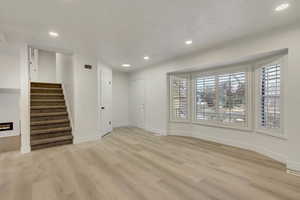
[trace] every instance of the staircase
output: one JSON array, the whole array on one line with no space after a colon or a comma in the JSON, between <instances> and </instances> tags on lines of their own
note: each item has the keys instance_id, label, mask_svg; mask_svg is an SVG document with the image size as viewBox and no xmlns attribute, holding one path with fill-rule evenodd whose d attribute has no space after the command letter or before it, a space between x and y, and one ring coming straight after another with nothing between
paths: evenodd
<instances>
[{"instance_id":1,"label":"staircase","mask_svg":"<svg viewBox=\"0 0 300 200\"><path fill-rule=\"evenodd\" d=\"M32 82L31 85L31 122L31 149L34 150L73 143L72 131L64 98L63 90L62 89L61 84L46 83L42 83Z\"/></svg>"}]
</instances>

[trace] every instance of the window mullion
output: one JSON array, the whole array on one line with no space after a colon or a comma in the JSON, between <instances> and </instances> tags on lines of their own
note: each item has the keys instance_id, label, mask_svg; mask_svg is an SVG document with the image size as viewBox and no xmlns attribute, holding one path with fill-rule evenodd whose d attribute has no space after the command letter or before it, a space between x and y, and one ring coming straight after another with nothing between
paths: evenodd
<instances>
[{"instance_id":1,"label":"window mullion","mask_svg":"<svg viewBox=\"0 0 300 200\"><path fill-rule=\"evenodd\" d=\"M215 107L216 105L215 111L216 109L216 119L217 123L220 123L220 119L219 106L219 77L217 74L215 77L215 82L216 98L216 103Z\"/></svg>"}]
</instances>

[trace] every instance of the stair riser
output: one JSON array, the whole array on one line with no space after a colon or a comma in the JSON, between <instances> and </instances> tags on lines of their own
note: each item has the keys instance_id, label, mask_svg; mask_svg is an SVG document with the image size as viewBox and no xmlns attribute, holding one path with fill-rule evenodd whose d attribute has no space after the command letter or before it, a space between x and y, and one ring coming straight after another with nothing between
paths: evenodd
<instances>
[{"instance_id":1,"label":"stair riser","mask_svg":"<svg viewBox=\"0 0 300 200\"><path fill-rule=\"evenodd\" d=\"M58 109L33 109L32 108L31 113L46 113L61 112L65 112L68 110L65 108L60 108Z\"/></svg>"},{"instance_id":2,"label":"stair riser","mask_svg":"<svg viewBox=\"0 0 300 200\"><path fill-rule=\"evenodd\" d=\"M59 146L64 145L71 144L74 142L71 140L68 140L64 141L53 143L38 145L33 145L31 146L31 150L37 150L46 148Z\"/></svg>"},{"instance_id":3,"label":"stair riser","mask_svg":"<svg viewBox=\"0 0 300 200\"><path fill-rule=\"evenodd\" d=\"M45 134L33 135L29 136L31 137L31 141L42 139L55 138L55 137L66 136L71 135L71 132L58 132L56 133L49 133Z\"/></svg>"},{"instance_id":4,"label":"stair riser","mask_svg":"<svg viewBox=\"0 0 300 200\"><path fill-rule=\"evenodd\" d=\"M59 123L57 124L41 125L33 125L31 126L31 130L39 130L43 129L56 128L66 127L70 127L70 123Z\"/></svg>"},{"instance_id":5,"label":"stair riser","mask_svg":"<svg viewBox=\"0 0 300 200\"><path fill-rule=\"evenodd\" d=\"M64 97L63 95L32 95L31 98L32 100L47 99L57 99L61 100L65 98Z\"/></svg>"},{"instance_id":6,"label":"stair riser","mask_svg":"<svg viewBox=\"0 0 300 200\"><path fill-rule=\"evenodd\" d=\"M31 149L33 150L55 146L60 145L68 144L72 144L73 140L71 128L70 123L68 119L68 115L64 97L62 88L61 84L35 83L31 83L31 100L30 104L31 108ZM33 126L34 122L39 122L43 124L34 125ZM61 106L63 108L54 108ZM36 115L43 115L41 116L34 116ZM46 124L50 122L52 124ZM63 120L63 122L60 121Z\"/></svg>"},{"instance_id":7,"label":"stair riser","mask_svg":"<svg viewBox=\"0 0 300 200\"><path fill-rule=\"evenodd\" d=\"M65 106L65 102L31 102L31 106Z\"/></svg>"},{"instance_id":8,"label":"stair riser","mask_svg":"<svg viewBox=\"0 0 300 200\"><path fill-rule=\"evenodd\" d=\"M61 88L61 84L54 84L40 83L31 83L31 87L38 87L53 88Z\"/></svg>"},{"instance_id":9,"label":"stair riser","mask_svg":"<svg viewBox=\"0 0 300 200\"><path fill-rule=\"evenodd\" d=\"M62 90L50 90L46 88L44 90L43 88L35 89L31 88L31 93L44 93L59 94L63 94Z\"/></svg>"},{"instance_id":10,"label":"stair riser","mask_svg":"<svg viewBox=\"0 0 300 200\"><path fill-rule=\"evenodd\" d=\"M66 115L62 115L60 116L53 116L39 117L31 117L31 121L33 122L36 121L51 120L57 120L64 119L68 119L68 116Z\"/></svg>"}]
</instances>

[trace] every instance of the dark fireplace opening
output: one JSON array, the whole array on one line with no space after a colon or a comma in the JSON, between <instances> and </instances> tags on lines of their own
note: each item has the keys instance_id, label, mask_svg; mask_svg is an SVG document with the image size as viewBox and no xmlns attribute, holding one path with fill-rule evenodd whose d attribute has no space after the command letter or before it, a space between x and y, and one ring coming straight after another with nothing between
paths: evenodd
<instances>
[{"instance_id":1,"label":"dark fireplace opening","mask_svg":"<svg viewBox=\"0 0 300 200\"><path fill-rule=\"evenodd\" d=\"M13 130L13 122L8 122L6 123L0 123L0 132L3 131L8 131Z\"/></svg>"}]
</instances>

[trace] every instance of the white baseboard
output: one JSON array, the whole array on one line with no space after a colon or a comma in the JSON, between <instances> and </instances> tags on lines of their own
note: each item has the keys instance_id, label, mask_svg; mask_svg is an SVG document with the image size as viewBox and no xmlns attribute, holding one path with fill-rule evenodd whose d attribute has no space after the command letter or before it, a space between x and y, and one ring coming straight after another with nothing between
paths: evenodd
<instances>
[{"instance_id":1,"label":"white baseboard","mask_svg":"<svg viewBox=\"0 0 300 200\"><path fill-rule=\"evenodd\" d=\"M271 151L263 147L256 146L255 149L250 149L258 153L260 153L273 159L282 163L287 164L287 157L279 153Z\"/></svg>"},{"instance_id":2,"label":"white baseboard","mask_svg":"<svg viewBox=\"0 0 300 200\"><path fill-rule=\"evenodd\" d=\"M131 126L127 124L128 125L121 125L113 126L113 130L115 128L127 128Z\"/></svg>"},{"instance_id":3,"label":"white baseboard","mask_svg":"<svg viewBox=\"0 0 300 200\"><path fill-rule=\"evenodd\" d=\"M177 132L179 133L170 132L169 135L184 136L192 137L200 139L214 142L231 146L235 146L236 147L250 150L254 149L254 147L248 144L235 141L236 140L222 139L202 134L197 134L196 136L192 133L190 133L187 131L183 132Z\"/></svg>"},{"instance_id":4,"label":"white baseboard","mask_svg":"<svg viewBox=\"0 0 300 200\"><path fill-rule=\"evenodd\" d=\"M201 134L197 134L195 137L193 133L188 133L188 131L183 132L185 133L175 132L177 133L172 132L170 133L171 135L186 136L193 137L201 139L218 143L236 147L253 151L260 153L271 158L275 160L286 164L287 162L287 158L283 155L276 152L271 151L265 148L260 146L252 145L246 143L242 143L234 140L222 139L205 135Z\"/></svg>"},{"instance_id":5,"label":"white baseboard","mask_svg":"<svg viewBox=\"0 0 300 200\"><path fill-rule=\"evenodd\" d=\"M0 138L4 137L19 136L20 136L20 131L19 130L16 130L12 131L5 131L1 132L0 137Z\"/></svg>"},{"instance_id":6,"label":"white baseboard","mask_svg":"<svg viewBox=\"0 0 300 200\"><path fill-rule=\"evenodd\" d=\"M167 135L167 131L166 130L158 129L149 128L145 130L152 132L161 136L166 136Z\"/></svg>"},{"instance_id":7,"label":"white baseboard","mask_svg":"<svg viewBox=\"0 0 300 200\"><path fill-rule=\"evenodd\" d=\"M74 135L73 143L76 144L78 144L86 142L94 141L99 140L101 139L101 135L100 134L98 135L90 135L82 137L83 136L78 136Z\"/></svg>"},{"instance_id":8,"label":"white baseboard","mask_svg":"<svg viewBox=\"0 0 300 200\"><path fill-rule=\"evenodd\" d=\"M28 145L24 146L25 145L21 146L21 153L23 154L30 153L31 152L31 148L30 145L26 146Z\"/></svg>"},{"instance_id":9,"label":"white baseboard","mask_svg":"<svg viewBox=\"0 0 300 200\"><path fill-rule=\"evenodd\" d=\"M289 160L287 162L287 169L292 171L296 171L296 172L300 173L300 162L296 162Z\"/></svg>"},{"instance_id":10,"label":"white baseboard","mask_svg":"<svg viewBox=\"0 0 300 200\"><path fill-rule=\"evenodd\" d=\"M298 171L287 169L286 173L287 171L287 173L295 176L299 176L300 178L300 171Z\"/></svg>"}]
</instances>

